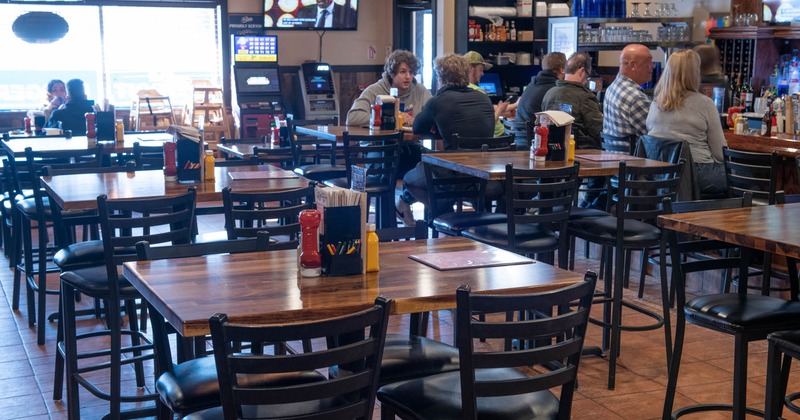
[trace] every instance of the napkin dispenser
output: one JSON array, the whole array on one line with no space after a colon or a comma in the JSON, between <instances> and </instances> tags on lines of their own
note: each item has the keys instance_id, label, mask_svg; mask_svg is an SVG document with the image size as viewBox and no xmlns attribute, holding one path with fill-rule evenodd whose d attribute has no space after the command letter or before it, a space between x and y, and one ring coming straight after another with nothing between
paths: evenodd
<instances>
[{"instance_id":1,"label":"napkin dispenser","mask_svg":"<svg viewBox=\"0 0 800 420\"><path fill-rule=\"evenodd\" d=\"M396 117L396 108L399 104L399 101L395 97L388 95L378 95L376 99L376 103L381 105L381 121L380 130L395 130L397 122Z\"/></svg>"},{"instance_id":2,"label":"napkin dispenser","mask_svg":"<svg viewBox=\"0 0 800 420\"><path fill-rule=\"evenodd\" d=\"M568 113L561 111L543 111L535 114L539 117L542 124L548 124L549 133L548 136L548 153L545 160L552 161L566 161L568 157L567 151L574 118Z\"/></svg>"},{"instance_id":3,"label":"napkin dispenser","mask_svg":"<svg viewBox=\"0 0 800 420\"><path fill-rule=\"evenodd\" d=\"M95 129L97 141L116 141L115 132L115 117L114 112L107 111L95 112Z\"/></svg>"},{"instance_id":4,"label":"napkin dispenser","mask_svg":"<svg viewBox=\"0 0 800 420\"><path fill-rule=\"evenodd\" d=\"M178 182L192 182L201 181L202 171L203 144L198 130L192 127L174 126L170 126L165 132L172 134L176 142L176 150L177 176Z\"/></svg>"}]
</instances>

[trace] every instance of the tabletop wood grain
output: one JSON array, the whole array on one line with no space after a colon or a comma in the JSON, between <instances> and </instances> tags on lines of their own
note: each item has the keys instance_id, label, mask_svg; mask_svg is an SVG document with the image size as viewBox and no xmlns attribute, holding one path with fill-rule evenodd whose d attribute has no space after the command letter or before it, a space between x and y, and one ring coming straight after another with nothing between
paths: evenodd
<instances>
[{"instance_id":1,"label":"tabletop wood grain","mask_svg":"<svg viewBox=\"0 0 800 420\"><path fill-rule=\"evenodd\" d=\"M222 189L230 185L234 191L278 191L306 187L310 181L302 177L278 179L241 179L233 180L227 173L232 172L275 171L285 171L270 165L253 166L215 167L215 181L200 181L192 183L167 182L162 171L158 170L112 173L65 175L42 177L43 186L50 196L65 210L88 209L96 208L96 200L99 195L106 194L110 199L131 198L152 198L176 195L186 192L189 187L197 188L197 202L222 201Z\"/></svg>"},{"instance_id":2,"label":"tabletop wood grain","mask_svg":"<svg viewBox=\"0 0 800 420\"><path fill-rule=\"evenodd\" d=\"M505 167L509 162L516 168L529 169L560 168L574 163L570 161L556 161L536 162L530 159L529 151L519 151L489 152L459 152L422 154L422 161L451 170L484 179L493 180L502 180L505 176ZM580 170L579 175L583 177L592 176L608 176L618 174L619 161L599 161L577 158L575 159L580 162ZM631 166L663 166L668 164L659 161L644 159L631 159L626 162ZM578 154L601 154L600 150L578 150Z\"/></svg>"},{"instance_id":3,"label":"tabletop wood grain","mask_svg":"<svg viewBox=\"0 0 800 420\"><path fill-rule=\"evenodd\" d=\"M753 136L748 136L735 134L729 130L725 130L725 137L729 148L738 150L762 153L769 153L776 151L779 155L787 157L800 157L800 140L797 135L780 134L773 137Z\"/></svg>"},{"instance_id":4,"label":"tabletop wood grain","mask_svg":"<svg viewBox=\"0 0 800 420\"><path fill-rule=\"evenodd\" d=\"M227 313L232 322L275 323L292 323L342 315L371 306L378 294L394 299L392 314L400 314L454 308L456 288L462 284L469 284L475 292L512 293L547 291L581 281L582 275L540 263L446 271L440 271L409 259L407 255L423 253L490 249L487 245L461 238L450 237L416 241L383 243L380 248L380 271L352 276L303 278L298 275L296 250L229 255L215 255L192 258L125 263L123 270L125 276L154 308L183 336L203 335L209 333L208 318L216 312Z\"/></svg>"},{"instance_id":5,"label":"tabletop wood grain","mask_svg":"<svg viewBox=\"0 0 800 420\"><path fill-rule=\"evenodd\" d=\"M84 150L96 147L98 143L95 139L89 139L85 136L76 136L69 139L62 137L11 138L11 140L2 142L5 150L16 157L25 157L24 151L26 147L30 147L37 151L54 151L77 150ZM133 151L134 143L139 142L144 146L160 146L167 141L172 141L173 135L162 132L155 132L153 133L132 133L126 134L122 143L113 141L101 142L105 150L109 150L116 153L130 153Z\"/></svg>"},{"instance_id":6,"label":"tabletop wood grain","mask_svg":"<svg viewBox=\"0 0 800 420\"><path fill-rule=\"evenodd\" d=\"M800 259L800 203L794 204L763 206L757 206L745 208L666 215L658 216L658 226L711 239L719 240L729 243Z\"/></svg>"}]
</instances>

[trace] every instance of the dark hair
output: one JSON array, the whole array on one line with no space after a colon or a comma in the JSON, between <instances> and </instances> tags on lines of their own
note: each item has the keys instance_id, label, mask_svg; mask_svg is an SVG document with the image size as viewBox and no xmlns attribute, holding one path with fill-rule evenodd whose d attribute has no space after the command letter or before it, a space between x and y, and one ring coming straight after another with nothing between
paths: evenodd
<instances>
[{"instance_id":1,"label":"dark hair","mask_svg":"<svg viewBox=\"0 0 800 420\"><path fill-rule=\"evenodd\" d=\"M47 91L48 93L52 93L54 86L58 83L62 83L60 84L64 85L64 82L62 80L58 79L53 79L49 81L47 85Z\"/></svg>"},{"instance_id":2,"label":"dark hair","mask_svg":"<svg viewBox=\"0 0 800 420\"><path fill-rule=\"evenodd\" d=\"M547 54L543 57L541 62L543 70L547 70L553 72L557 72L564 69L566 65L567 60L565 54L561 52L554 52Z\"/></svg>"},{"instance_id":3,"label":"dark hair","mask_svg":"<svg viewBox=\"0 0 800 420\"><path fill-rule=\"evenodd\" d=\"M390 55L385 62L383 76L391 85L392 81L392 76L396 74L400 65L403 63L407 64L412 74L416 74L420 67L419 61L415 55L409 51L405 50L395 50Z\"/></svg>"},{"instance_id":4,"label":"dark hair","mask_svg":"<svg viewBox=\"0 0 800 420\"><path fill-rule=\"evenodd\" d=\"M84 82L80 79L71 79L66 83L66 87L67 95L71 100L85 100L87 99L84 86Z\"/></svg>"},{"instance_id":5,"label":"dark hair","mask_svg":"<svg viewBox=\"0 0 800 420\"><path fill-rule=\"evenodd\" d=\"M592 62L591 58L588 54L581 52L576 52L571 56L567 62L565 69L565 74L575 74L579 69L584 68L587 73L592 73Z\"/></svg>"}]
</instances>

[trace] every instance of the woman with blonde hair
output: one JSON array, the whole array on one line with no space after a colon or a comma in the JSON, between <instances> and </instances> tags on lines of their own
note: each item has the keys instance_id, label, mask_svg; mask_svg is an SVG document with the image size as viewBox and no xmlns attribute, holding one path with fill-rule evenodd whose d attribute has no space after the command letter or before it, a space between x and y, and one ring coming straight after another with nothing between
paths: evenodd
<instances>
[{"instance_id":1,"label":"woman with blonde hair","mask_svg":"<svg viewBox=\"0 0 800 420\"><path fill-rule=\"evenodd\" d=\"M722 149L726 144L717 110L712 99L698 92L700 83L700 58L696 51L690 50L681 50L670 55L664 72L655 89L654 97L646 122L649 136L688 141L694 165L695 182L698 186L701 195L714 195L728 191L724 169Z\"/></svg>"}]
</instances>

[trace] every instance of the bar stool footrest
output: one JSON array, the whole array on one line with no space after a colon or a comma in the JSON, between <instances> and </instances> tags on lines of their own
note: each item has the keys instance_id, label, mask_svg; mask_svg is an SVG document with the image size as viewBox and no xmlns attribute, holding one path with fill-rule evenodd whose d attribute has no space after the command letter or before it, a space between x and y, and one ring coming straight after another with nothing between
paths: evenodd
<instances>
[{"instance_id":1,"label":"bar stool footrest","mask_svg":"<svg viewBox=\"0 0 800 420\"><path fill-rule=\"evenodd\" d=\"M673 411L671 418L674 420L686 415L700 412L713 411L732 411L733 409L732 404L700 404L698 405L694 405L681 408L677 410ZM756 415L763 418L765 414L763 410L746 407L745 410L746 414Z\"/></svg>"}]
</instances>

